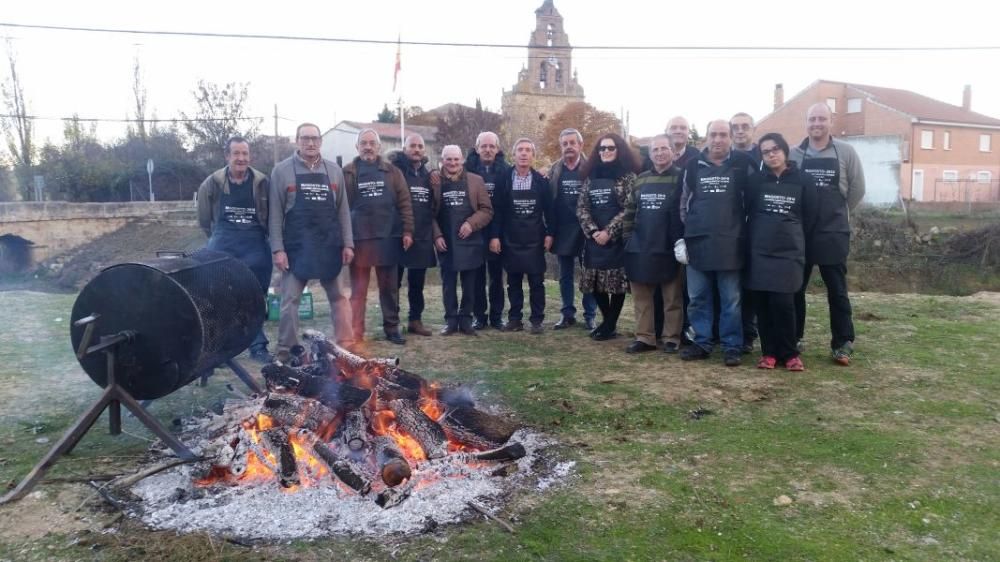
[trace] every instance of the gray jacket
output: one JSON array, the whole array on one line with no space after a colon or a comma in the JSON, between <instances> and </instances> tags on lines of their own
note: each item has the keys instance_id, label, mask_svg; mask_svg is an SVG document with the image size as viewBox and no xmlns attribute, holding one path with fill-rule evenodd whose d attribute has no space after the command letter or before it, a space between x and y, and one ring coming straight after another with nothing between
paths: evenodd
<instances>
[{"instance_id":1,"label":"gray jacket","mask_svg":"<svg viewBox=\"0 0 1000 562\"><path fill-rule=\"evenodd\" d=\"M271 175L269 204L271 212L268 217L269 233L272 252L284 251L283 239L285 216L295 203L296 190L288 189L296 186L295 173L296 169L302 171L310 169L297 152L288 158L278 163L274 168ZM311 171L318 173L327 173L335 193L335 202L345 248L354 248L352 226L349 205L346 194L344 176L341 168L333 161L322 159L319 165Z\"/></svg>"},{"instance_id":2,"label":"gray jacket","mask_svg":"<svg viewBox=\"0 0 1000 562\"><path fill-rule=\"evenodd\" d=\"M228 194L230 190L228 175L228 166L214 172L203 181L198 190L197 201L197 213L199 225L207 237L211 237L216 218L219 214L222 193ZM253 197L258 220L264 228L268 228L268 205L269 189L267 177L261 172L251 167L248 172L252 177L252 183Z\"/></svg>"},{"instance_id":3,"label":"gray jacket","mask_svg":"<svg viewBox=\"0 0 1000 562\"><path fill-rule=\"evenodd\" d=\"M839 178L839 190L846 200L849 211L853 211L862 200L865 193L865 178L860 159L852 145L831 137L831 144L818 153L809 149L809 158L839 158L840 173ZM791 148L790 159L796 163L801 171L805 152L799 145Z\"/></svg>"}]
</instances>

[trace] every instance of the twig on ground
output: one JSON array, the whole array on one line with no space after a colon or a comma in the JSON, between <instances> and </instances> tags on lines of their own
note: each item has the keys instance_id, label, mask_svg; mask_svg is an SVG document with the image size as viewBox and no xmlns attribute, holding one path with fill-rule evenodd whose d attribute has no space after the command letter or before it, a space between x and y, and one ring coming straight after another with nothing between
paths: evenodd
<instances>
[{"instance_id":1,"label":"twig on ground","mask_svg":"<svg viewBox=\"0 0 1000 562\"><path fill-rule=\"evenodd\" d=\"M493 515L484 507L472 501L465 502L472 508L490 520L501 526L503 528L508 532L512 534L516 534L515 530L511 524Z\"/></svg>"}]
</instances>

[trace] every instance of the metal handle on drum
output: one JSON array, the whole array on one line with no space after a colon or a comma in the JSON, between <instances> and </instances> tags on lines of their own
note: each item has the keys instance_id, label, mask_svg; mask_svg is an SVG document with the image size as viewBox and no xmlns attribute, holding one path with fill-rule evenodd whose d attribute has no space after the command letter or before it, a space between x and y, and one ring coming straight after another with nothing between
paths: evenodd
<instances>
[{"instance_id":1,"label":"metal handle on drum","mask_svg":"<svg viewBox=\"0 0 1000 562\"><path fill-rule=\"evenodd\" d=\"M82 360L87 355L96 325L96 321L101 315L93 312L92 314L78 320L74 322L74 326L85 326L85 330L77 351L77 356L78 360Z\"/></svg>"}]
</instances>

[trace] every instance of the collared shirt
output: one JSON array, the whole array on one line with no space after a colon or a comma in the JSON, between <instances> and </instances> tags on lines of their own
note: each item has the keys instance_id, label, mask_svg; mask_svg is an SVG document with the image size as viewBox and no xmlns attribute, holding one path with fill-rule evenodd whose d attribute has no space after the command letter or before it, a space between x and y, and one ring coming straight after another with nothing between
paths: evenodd
<instances>
[{"instance_id":1,"label":"collared shirt","mask_svg":"<svg viewBox=\"0 0 1000 562\"><path fill-rule=\"evenodd\" d=\"M312 166L310 163L302 157L298 150L294 154L295 158L301 162L308 170L313 171L319 168L323 163L323 158L321 154Z\"/></svg>"},{"instance_id":2,"label":"collared shirt","mask_svg":"<svg viewBox=\"0 0 1000 562\"><path fill-rule=\"evenodd\" d=\"M512 190L531 190L532 181L532 177L530 169L526 175L522 176L514 169L513 172L513 179Z\"/></svg>"}]
</instances>

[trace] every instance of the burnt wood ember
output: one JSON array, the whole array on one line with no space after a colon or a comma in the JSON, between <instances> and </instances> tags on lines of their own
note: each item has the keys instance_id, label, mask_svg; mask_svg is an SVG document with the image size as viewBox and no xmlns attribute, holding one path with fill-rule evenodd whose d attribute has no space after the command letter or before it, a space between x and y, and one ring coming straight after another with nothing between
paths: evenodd
<instances>
[{"instance_id":1,"label":"burnt wood ember","mask_svg":"<svg viewBox=\"0 0 1000 562\"><path fill-rule=\"evenodd\" d=\"M383 375L382 379L411 390L419 394L428 387L427 381L422 377L399 368L394 368L389 370Z\"/></svg>"},{"instance_id":2,"label":"burnt wood ember","mask_svg":"<svg viewBox=\"0 0 1000 562\"><path fill-rule=\"evenodd\" d=\"M291 429L296 428L308 429L313 432L322 432L335 422L336 412L319 401L291 394L280 394L272 393L264 400L261 413L273 419L276 425Z\"/></svg>"},{"instance_id":3,"label":"burnt wood ember","mask_svg":"<svg viewBox=\"0 0 1000 562\"><path fill-rule=\"evenodd\" d=\"M448 437L463 444L480 449L493 449L503 446L518 428L517 424L505 418L486 413L471 407L459 407L451 410L441 419L440 423Z\"/></svg>"},{"instance_id":4,"label":"burnt wood ember","mask_svg":"<svg viewBox=\"0 0 1000 562\"><path fill-rule=\"evenodd\" d=\"M522 444L515 442L507 445L501 448L474 453L468 453L467 456L472 459L484 461L506 461L517 460L526 456L526 450Z\"/></svg>"},{"instance_id":5,"label":"burnt wood ember","mask_svg":"<svg viewBox=\"0 0 1000 562\"><path fill-rule=\"evenodd\" d=\"M368 434L367 430L368 424L367 420L362 410L352 410L345 414L343 423L341 426L341 436L344 442L351 451L359 451L364 449L368 440Z\"/></svg>"},{"instance_id":6,"label":"burnt wood ember","mask_svg":"<svg viewBox=\"0 0 1000 562\"><path fill-rule=\"evenodd\" d=\"M295 369L284 365L270 364L263 367L261 371L265 378L268 388L272 390L284 390L308 398L312 398L335 410L358 408L370 399L371 394L369 390L338 382L328 376L315 374L321 371L313 365Z\"/></svg>"},{"instance_id":7,"label":"burnt wood ember","mask_svg":"<svg viewBox=\"0 0 1000 562\"><path fill-rule=\"evenodd\" d=\"M374 448L377 464L381 478L386 485L394 487L402 483L411 476L411 469L407 460L393 439L387 436L379 436L374 441Z\"/></svg>"},{"instance_id":8,"label":"burnt wood ember","mask_svg":"<svg viewBox=\"0 0 1000 562\"><path fill-rule=\"evenodd\" d=\"M310 342L320 354L328 354L334 357L338 366L346 373L363 372L376 372L380 374L391 368L398 366L399 358L364 358L353 353L328 340L322 332L315 330L305 330L302 337Z\"/></svg>"},{"instance_id":9,"label":"burnt wood ember","mask_svg":"<svg viewBox=\"0 0 1000 562\"><path fill-rule=\"evenodd\" d=\"M443 457L448 454L447 443L447 437L445 432L439 424L432 420L419 408L415 402L408 400L393 400L389 404L391 410L395 414L397 425L418 442L428 459L433 459Z\"/></svg>"},{"instance_id":10,"label":"burnt wood ember","mask_svg":"<svg viewBox=\"0 0 1000 562\"><path fill-rule=\"evenodd\" d=\"M262 441L278 461L277 473L279 478L279 482L284 488L299 484L297 468L294 452L285 429L281 428L271 428L260 433Z\"/></svg>"},{"instance_id":11,"label":"burnt wood ember","mask_svg":"<svg viewBox=\"0 0 1000 562\"><path fill-rule=\"evenodd\" d=\"M384 509L389 509L398 505L407 499L410 495L415 485L415 481L411 481L406 486L385 489L376 496L375 503Z\"/></svg>"},{"instance_id":12,"label":"burnt wood ember","mask_svg":"<svg viewBox=\"0 0 1000 562\"><path fill-rule=\"evenodd\" d=\"M366 476L349 461L339 456L327 445L321 442L317 442L312 445L314 451L330 469L334 476L346 485L364 497L371 489L371 482Z\"/></svg>"},{"instance_id":13,"label":"burnt wood ember","mask_svg":"<svg viewBox=\"0 0 1000 562\"><path fill-rule=\"evenodd\" d=\"M376 409L380 410L389 409L389 403L393 400L404 400L417 401L420 397L419 391L404 387L381 377L376 380Z\"/></svg>"}]
</instances>

